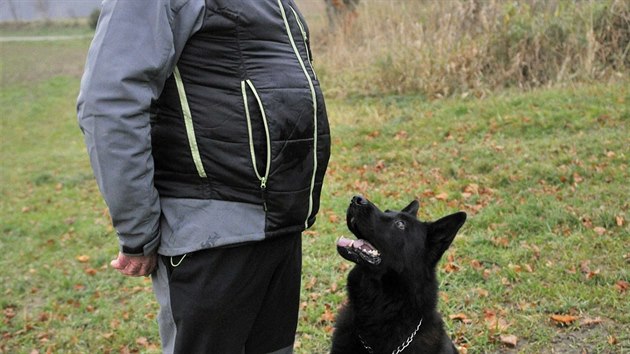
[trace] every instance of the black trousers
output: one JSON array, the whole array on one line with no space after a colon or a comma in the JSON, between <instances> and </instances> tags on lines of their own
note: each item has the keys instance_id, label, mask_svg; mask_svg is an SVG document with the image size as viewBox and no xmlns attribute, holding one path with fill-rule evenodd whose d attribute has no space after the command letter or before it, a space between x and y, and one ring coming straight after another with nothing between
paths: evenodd
<instances>
[{"instance_id":1,"label":"black trousers","mask_svg":"<svg viewBox=\"0 0 630 354\"><path fill-rule=\"evenodd\" d=\"M159 321L164 353L199 353L236 354L291 353L297 325L299 305L302 256L301 249L301 234L295 234L233 247L204 250L176 257L161 256L158 272L154 277L154 289L161 306Z\"/></svg>"}]
</instances>

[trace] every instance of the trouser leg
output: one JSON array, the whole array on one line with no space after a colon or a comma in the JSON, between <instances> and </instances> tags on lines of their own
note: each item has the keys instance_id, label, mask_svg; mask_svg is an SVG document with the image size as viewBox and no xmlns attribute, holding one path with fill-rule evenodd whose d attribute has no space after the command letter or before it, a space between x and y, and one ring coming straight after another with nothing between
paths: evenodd
<instances>
[{"instance_id":1,"label":"trouser leg","mask_svg":"<svg viewBox=\"0 0 630 354\"><path fill-rule=\"evenodd\" d=\"M298 234L235 247L205 250L188 254L176 268L170 263L177 264L182 257L161 257L160 269L154 279L156 293L161 306L159 319L164 352L169 352L170 347L174 353L268 353L286 349L290 353L295 333L299 303L301 260L301 240ZM168 285L164 288L164 276Z\"/></svg>"}]
</instances>

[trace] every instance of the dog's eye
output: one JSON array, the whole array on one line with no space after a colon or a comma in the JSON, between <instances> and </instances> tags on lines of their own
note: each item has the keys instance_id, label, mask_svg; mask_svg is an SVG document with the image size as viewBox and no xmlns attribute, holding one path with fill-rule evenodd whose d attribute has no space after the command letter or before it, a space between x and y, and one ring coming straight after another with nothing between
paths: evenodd
<instances>
[{"instance_id":1,"label":"dog's eye","mask_svg":"<svg viewBox=\"0 0 630 354\"><path fill-rule=\"evenodd\" d=\"M398 228L400 230L405 230L406 226L405 222L401 220L396 220L395 223L396 228Z\"/></svg>"}]
</instances>

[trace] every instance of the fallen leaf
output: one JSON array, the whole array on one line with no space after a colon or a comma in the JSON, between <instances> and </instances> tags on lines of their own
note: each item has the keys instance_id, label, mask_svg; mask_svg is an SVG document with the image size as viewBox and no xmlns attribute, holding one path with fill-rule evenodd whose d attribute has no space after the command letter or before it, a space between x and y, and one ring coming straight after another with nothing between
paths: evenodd
<instances>
[{"instance_id":1,"label":"fallen leaf","mask_svg":"<svg viewBox=\"0 0 630 354\"><path fill-rule=\"evenodd\" d=\"M145 337L138 337L135 342L140 346L145 347L148 345L148 339Z\"/></svg>"},{"instance_id":2,"label":"fallen leaf","mask_svg":"<svg viewBox=\"0 0 630 354\"><path fill-rule=\"evenodd\" d=\"M479 261L475 259L471 260L470 264L473 269L478 270L482 269L483 267L480 261Z\"/></svg>"},{"instance_id":3,"label":"fallen leaf","mask_svg":"<svg viewBox=\"0 0 630 354\"><path fill-rule=\"evenodd\" d=\"M305 289L308 290L312 289L316 283L317 282L317 278L313 276L313 277L310 278L309 282L305 285Z\"/></svg>"},{"instance_id":4,"label":"fallen leaf","mask_svg":"<svg viewBox=\"0 0 630 354\"><path fill-rule=\"evenodd\" d=\"M599 275L600 271L600 269L596 269L595 271L588 272L585 276L587 280L589 280L593 278L598 275Z\"/></svg>"},{"instance_id":5,"label":"fallen leaf","mask_svg":"<svg viewBox=\"0 0 630 354\"><path fill-rule=\"evenodd\" d=\"M331 305L329 304L325 304L325 308L324 312L320 317L320 322L334 322L335 318L333 311L331 311Z\"/></svg>"},{"instance_id":6,"label":"fallen leaf","mask_svg":"<svg viewBox=\"0 0 630 354\"><path fill-rule=\"evenodd\" d=\"M98 271L96 269L92 268L87 268L86 270L85 268L85 273L88 275L92 276L96 275Z\"/></svg>"},{"instance_id":7,"label":"fallen leaf","mask_svg":"<svg viewBox=\"0 0 630 354\"><path fill-rule=\"evenodd\" d=\"M593 229L595 233L596 233L600 236L604 235L606 233L606 229L603 227L596 227Z\"/></svg>"},{"instance_id":8,"label":"fallen leaf","mask_svg":"<svg viewBox=\"0 0 630 354\"><path fill-rule=\"evenodd\" d=\"M515 335L501 335L500 338L501 343L510 347L516 347L518 339Z\"/></svg>"},{"instance_id":9,"label":"fallen leaf","mask_svg":"<svg viewBox=\"0 0 630 354\"><path fill-rule=\"evenodd\" d=\"M5 318L9 320L15 317L16 315L15 309L12 307L8 307L3 310L3 311Z\"/></svg>"},{"instance_id":10,"label":"fallen leaf","mask_svg":"<svg viewBox=\"0 0 630 354\"><path fill-rule=\"evenodd\" d=\"M509 244L509 239L505 237L495 237L497 238L492 238L492 243L497 247L508 248Z\"/></svg>"},{"instance_id":11,"label":"fallen leaf","mask_svg":"<svg viewBox=\"0 0 630 354\"><path fill-rule=\"evenodd\" d=\"M611 335L610 335L607 340L609 344L614 345L618 344L618 340L615 336Z\"/></svg>"},{"instance_id":12,"label":"fallen leaf","mask_svg":"<svg viewBox=\"0 0 630 354\"><path fill-rule=\"evenodd\" d=\"M620 215L619 215L615 217L617 227L618 226L623 226L625 222L624 217Z\"/></svg>"},{"instance_id":13,"label":"fallen leaf","mask_svg":"<svg viewBox=\"0 0 630 354\"><path fill-rule=\"evenodd\" d=\"M376 138L380 136L380 131L376 130L377 131L374 131L368 134L368 138L371 139Z\"/></svg>"},{"instance_id":14,"label":"fallen leaf","mask_svg":"<svg viewBox=\"0 0 630 354\"><path fill-rule=\"evenodd\" d=\"M565 315L555 314L551 316L551 320L557 324L558 325L565 326L569 325L579 319L579 317L570 315Z\"/></svg>"},{"instance_id":15,"label":"fallen leaf","mask_svg":"<svg viewBox=\"0 0 630 354\"><path fill-rule=\"evenodd\" d=\"M406 139L408 135L409 134L405 131L403 130L396 133L395 137L395 141L396 140Z\"/></svg>"},{"instance_id":16,"label":"fallen leaf","mask_svg":"<svg viewBox=\"0 0 630 354\"><path fill-rule=\"evenodd\" d=\"M477 184L471 183L473 184L470 184L463 188L465 193L474 194L479 194L479 185Z\"/></svg>"},{"instance_id":17,"label":"fallen leaf","mask_svg":"<svg viewBox=\"0 0 630 354\"><path fill-rule=\"evenodd\" d=\"M90 259L90 257L86 255L79 255L81 256L77 256L76 259L78 261L81 263L87 263Z\"/></svg>"},{"instance_id":18,"label":"fallen leaf","mask_svg":"<svg viewBox=\"0 0 630 354\"><path fill-rule=\"evenodd\" d=\"M615 288L621 293L625 293L628 289L630 286L630 285L627 281L621 280L620 280L615 284Z\"/></svg>"},{"instance_id":19,"label":"fallen leaf","mask_svg":"<svg viewBox=\"0 0 630 354\"><path fill-rule=\"evenodd\" d=\"M444 266L444 271L447 273L451 273L456 272L460 270L460 267L455 264L451 262L447 262Z\"/></svg>"},{"instance_id":20,"label":"fallen leaf","mask_svg":"<svg viewBox=\"0 0 630 354\"><path fill-rule=\"evenodd\" d=\"M489 293L487 290L481 288L477 288L476 291L479 297L488 297Z\"/></svg>"},{"instance_id":21,"label":"fallen leaf","mask_svg":"<svg viewBox=\"0 0 630 354\"><path fill-rule=\"evenodd\" d=\"M510 326L506 320L502 318L494 318L493 320L486 322L487 326L488 329L492 332L496 331L500 332L504 331Z\"/></svg>"},{"instance_id":22,"label":"fallen leaf","mask_svg":"<svg viewBox=\"0 0 630 354\"><path fill-rule=\"evenodd\" d=\"M442 192L444 193L441 193L435 196L436 199L439 200L444 201L448 199L448 193Z\"/></svg>"},{"instance_id":23,"label":"fallen leaf","mask_svg":"<svg viewBox=\"0 0 630 354\"><path fill-rule=\"evenodd\" d=\"M467 324L470 323L472 323L472 320L467 317L464 313L457 313L459 314L454 314L449 316L450 319L460 321Z\"/></svg>"}]
</instances>

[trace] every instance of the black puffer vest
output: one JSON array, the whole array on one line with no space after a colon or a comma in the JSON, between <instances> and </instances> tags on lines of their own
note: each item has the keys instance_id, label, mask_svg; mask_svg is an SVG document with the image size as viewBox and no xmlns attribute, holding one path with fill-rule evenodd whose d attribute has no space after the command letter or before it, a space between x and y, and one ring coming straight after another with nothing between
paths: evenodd
<instances>
[{"instance_id":1,"label":"black puffer vest","mask_svg":"<svg viewBox=\"0 0 630 354\"><path fill-rule=\"evenodd\" d=\"M168 79L156 105L152 128L152 141L155 166L155 184L161 196L185 198L213 199L260 204L266 212L265 234L269 236L303 230L313 223L318 210L321 188L330 152L329 129L323 97L312 66L306 25L292 0L206 0L207 7L203 26L186 44L173 75Z\"/></svg>"}]
</instances>

